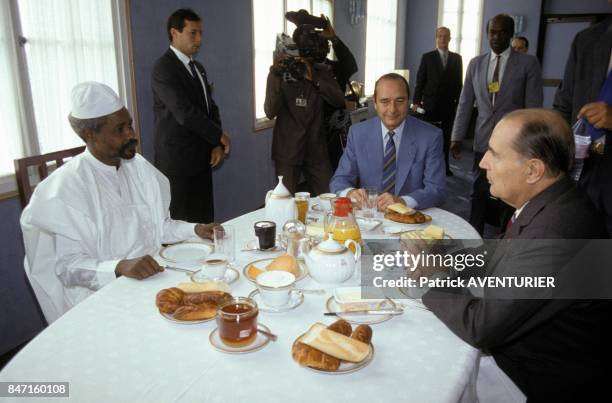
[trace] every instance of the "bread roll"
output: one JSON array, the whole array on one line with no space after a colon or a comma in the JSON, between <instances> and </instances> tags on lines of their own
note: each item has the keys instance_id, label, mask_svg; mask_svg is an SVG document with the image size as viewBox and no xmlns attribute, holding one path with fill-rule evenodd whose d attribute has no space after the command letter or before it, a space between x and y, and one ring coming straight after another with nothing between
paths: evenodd
<instances>
[{"instance_id":1,"label":"bread roll","mask_svg":"<svg viewBox=\"0 0 612 403\"><path fill-rule=\"evenodd\" d=\"M371 342L373 332L370 326L361 324L353 332L350 337L353 339L360 341L366 344L370 344Z\"/></svg>"},{"instance_id":2,"label":"bread roll","mask_svg":"<svg viewBox=\"0 0 612 403\"><path fill-rule=\"evenodd\" d=\"M212 304L217 306L231 299L231 295L225 292L221 291L206 291L202 292L185 294L182 302L186 305L199 305L205 303Z\"/></svg>"},{"instance_id":3,"label":"bread roll","mask_svg":"<svg viewBox=\"0 0 612 403\"><path fill-rule=\"evenodd\" d=\"M392 211L388 211L384 216L384 218L392 221L407 224L419 224L431 221L431 216L422 213L418 211L411 215L401 214Z\"/></svg>"},{"instance_id":4,"label":"bread roll","mask_svg":"<svg viewBox=\"0 0 612 403\"><path fill-rule=\"evenodd\" d=\"M292 347L292 358L301 365L326 371L336 371L342 362L336 358L324 353L298 341L296 341ZM351 334L352 328L350 324L346 321L341 319L328 326L329 330L348 336Z\"/></svg>"},{"instance_id":5,"label":"bread roll","mask_svg":"<svg viewBox=\"0 0 612 403\"><path fill-rule=\"evenodd\" d=\"M328 329L321 323L315 323L298 341L341 360L351 362L362 362L370 353L371 349L370 345L335 332Z\"/></svg>"},{"instance_id":6,"label":"bread roll","mask_svg":"<svg viewBox=\"0 0 612 403\"><path fill-rule=\"evenodd\" d=\"M291 255L286 254L277 257L270 263L266 266L266 270L270 271L279 270L283 271L287 271L293 274L297 278L301 275L299 265L295 257Z\"/></svg>"},{"instance_id":7,"label":"bread roll","mask_svg":"<svg viewBox=\"0 0 612 403\"><path fill-rule=\"evenodd\" d=\"M221 281L213 280L202 282L194 283L196 282L187 282L178 284L177 287L186 293L195 293L207 291L221 291L231 293L231 288L225 282Z\"/></svg>"},{"instance_id":8,"label":"bread roll","mask_svg":"<svg viewBox=\"0 0 612 403\"><path fill-rule=\"evenodd\" d=\"M175 319L180 320L188 321L197 320L203 320L210 319L216 316L217 309L217 305L210 303L206 303L198 305L185 305L177 309L173 315Z\"/></svg>"},{"instance_id":9,"label":"bread roll","mask_svg":"<svg viewBox=\"0 0 612 403\"><path fill-rule=\"evenodd\" d=\"M172 287L174 288L164 289L158 292L156 296L156 305L161 313L166 313L171 314L175 312L179 307L183 305L184 292L178 288Z\"/></svg>"}]
</instances>

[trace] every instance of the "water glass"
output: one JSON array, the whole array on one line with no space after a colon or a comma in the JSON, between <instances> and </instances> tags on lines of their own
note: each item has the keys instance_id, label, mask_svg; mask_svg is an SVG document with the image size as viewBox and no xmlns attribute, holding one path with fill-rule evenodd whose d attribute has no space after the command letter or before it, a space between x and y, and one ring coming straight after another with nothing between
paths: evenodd
<instances>
[{"instance_id":1,"label":"water glass","mask_svg":"<svg viewBox=\"0 0 612 403\"><path fill-rule=\"evenodd\" d=\"M213 228L213 233L215 253L219 255L225 256L226 259L230 264L234 262L235 258L235 230L233 226L227 225L216 227Z\"/></svg>"}]
</instances>

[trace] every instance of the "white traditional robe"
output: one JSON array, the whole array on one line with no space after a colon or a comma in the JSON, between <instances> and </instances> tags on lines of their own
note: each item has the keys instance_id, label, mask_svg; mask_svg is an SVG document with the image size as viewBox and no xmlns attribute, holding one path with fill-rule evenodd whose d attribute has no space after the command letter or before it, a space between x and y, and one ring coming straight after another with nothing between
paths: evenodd
<instances>
[{"instance_id":1,"label":"white traditional robe","mask_svg":"<svg viewBox=\"0 0 612 403\"><path fill-rule=\"evenodd\" d=\"M51 323L76 304L115 279L114 271L119 260L155 254L161 244L182 241L194 235L194 224L173 220L169 216L170 191L167 178L139 154L129 160L122 160L119 168L107 165L98 160L86 149L83 153L70 160L38 185L21 218L26 255L24 265L27 274L47 321Z\"/></svg>"}]
</instances>

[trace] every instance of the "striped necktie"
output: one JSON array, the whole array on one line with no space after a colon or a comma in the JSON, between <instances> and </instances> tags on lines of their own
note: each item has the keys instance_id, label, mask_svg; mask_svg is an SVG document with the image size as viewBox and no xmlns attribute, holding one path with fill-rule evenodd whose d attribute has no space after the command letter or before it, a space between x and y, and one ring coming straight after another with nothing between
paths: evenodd
<instances>
[{"instance_id":1,"label":"striped necktie","mask_svg":"<svg viewBox=\"0 0 612 403\"><path fill-rule=\"evenodd\" d=\"M393 138L395 134L392 130L388 132L389 139L386 145L385 150L383 161L383 184L382 189L383 193L388 192L395 195L395 186L396 164L396 150L395 143Z\"/></svg>"}]
</instances>

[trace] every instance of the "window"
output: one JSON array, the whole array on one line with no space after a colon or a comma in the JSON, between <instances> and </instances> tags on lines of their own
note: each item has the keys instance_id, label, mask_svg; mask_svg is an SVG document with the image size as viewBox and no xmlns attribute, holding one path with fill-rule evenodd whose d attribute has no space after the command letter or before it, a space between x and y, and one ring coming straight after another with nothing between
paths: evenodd
<instances>
[{"instance_id":1,"label":"window","mask_svg":"<svg viewBox=\"0 0 612 403\"><path fill-rule=\"evenodd\" d=\"M439 10L438 25L448 27L451 31L451 41L449 45L450 50L461 54L463 60L464 76L470 60L480 53L480 39L482 16L482 0L439 0Z\"/></svg>"},{"instance_id":2,"label":"window","mask_svg":"<svg viewBox=\"0 0 612 403\"><path fill-rule=\"evenodd\" d=\"M0 88L3 92L0 108L0 143L7 145L1 148L0 173L1 181L0 194L15 189L13 174L13 159L82 145L82 141L73 132L68 122L67 116L70 110L70 93L73 86L82 81L93 80L105 83L117 91L123 98L129 110L133 102L128 89L127 47L126 33L127 29L126 3L120 0L12 0L0 2Z\"/></svg>"},{"instance_id":3,"label":"window","mask_svg":"<svg viewBox=\"0 0 612 403\"><path fill-rule=\"evenodd\" d=\"M295 28L294 24L285 20L284 16L286 11L296 11L304 9L317 16L324 13L333 23L333 0L252 0L253 18L254 77L255 111L255 129L271 127L272 123L265 117L264 106L267 79L269 68L272 63L275 44L277 34L283 32L290 35Z\"/></svg>"},{"instance_id":4,"label":"window","mask_svg":"<svg viewBox=\"0 0 612 403\"><path fill-rule=\"evenodd\" d=\"M395 68L397 24L397 0L378 0L367 2L367 20L365 80L365 91L367 95L372 95L374 91L374 85L377 78L386 73L393 72Z\"/></svg>"}]
</instances>

